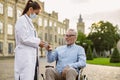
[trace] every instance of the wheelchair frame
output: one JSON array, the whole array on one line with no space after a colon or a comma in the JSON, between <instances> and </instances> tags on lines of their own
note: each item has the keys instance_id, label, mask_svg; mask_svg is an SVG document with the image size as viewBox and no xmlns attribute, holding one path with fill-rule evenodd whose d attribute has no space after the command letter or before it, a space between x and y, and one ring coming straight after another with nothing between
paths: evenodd
<instances>
[{"instance_id":1,"label":"wheelchair frame","mask_svg":"<svg viewBox=\"0 0 120 80\"><path fill-rule=\"evenodd\" d=\"M83 75L83 69L85 68L80 68L78 74L77 80L88 80L88 79L84 73Z\"/></svg>"},{"instance_id":2,"label":"wheelchair frame","mask_svg":"<svg viewBox=\"0 0 120 80\"><path fill-rule=\"evenodd\" d=\"M79 68L79 70L78 75L76 80L88 80L88 79L84 73L83 75L83 69L85 68ZM54 66L47 65L47 66L44 67L46 68L50 68L48 67L54 68ZM44 80L45 80L45 78L43 74L41 74L41 75L43 79Z\"/></svg>"}]
</instances>

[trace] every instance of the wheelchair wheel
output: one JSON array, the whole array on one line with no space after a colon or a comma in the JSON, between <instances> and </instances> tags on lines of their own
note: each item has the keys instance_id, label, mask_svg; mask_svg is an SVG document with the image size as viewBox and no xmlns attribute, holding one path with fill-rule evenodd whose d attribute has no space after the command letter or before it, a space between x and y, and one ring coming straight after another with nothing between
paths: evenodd
<instances>
[{"instance_id":1,"label":"wheelchair wheel","mask_svg":"<svg viewBox=\"0 0 120 80\"><path fill-rule=\"evenodd\" d=\"M83 77L83 80L88 80L88 79L85 74Z\"/></svg>"},{"instance_id":2,"label":"wheelchair wheel","mask_svg":"<svg viewBox=\"0 0 120 80\"><path fill-rule=\"evenodd\" d=\"M89 79L85 76L87 75L82 75L80 80L87 80Z\"/></svg>"}]
</instances>

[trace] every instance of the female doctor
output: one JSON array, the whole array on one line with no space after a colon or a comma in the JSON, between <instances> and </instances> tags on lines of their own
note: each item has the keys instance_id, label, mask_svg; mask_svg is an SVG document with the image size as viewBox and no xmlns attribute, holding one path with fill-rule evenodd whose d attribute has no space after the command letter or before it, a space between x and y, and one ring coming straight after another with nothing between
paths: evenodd
<instances>
[{"instance_id":1,"label":"female doctor","mask_svg":"<svg viewBox=\"0 0 120 80\"><path fill-rule=\"evenodd\" d=\"M44 42L40 40L37 36L36 31L33 25L32 20L34 17L35 19L37 14L38 15L41 9L40 5L36 2L31 0L28 0L28 1L24 10L23 11L22 15L17 21L15 27L15 39L16 43L15 54L15 64L14 68L15 74L15 80L37 80L38 66L38 49L39 47L43 47L44 46Z\"/></svg>"}]
</instances>

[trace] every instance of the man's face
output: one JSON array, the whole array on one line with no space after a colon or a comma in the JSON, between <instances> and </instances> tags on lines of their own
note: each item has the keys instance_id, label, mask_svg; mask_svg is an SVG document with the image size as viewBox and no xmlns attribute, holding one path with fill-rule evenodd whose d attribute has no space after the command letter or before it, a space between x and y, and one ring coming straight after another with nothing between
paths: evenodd
<instances>
[{"instance_id":1,"label":"man's face","mask_svg":"<svg viewBox=\"0 0 120 80\"><path fill-rule=\"evenodd\" d=\"M67 45L71 45L71 44L75 43L76 39L76 34L74 32L70 31L68 31L65 36L65 38Z\"/></svg>"}]
</instances>

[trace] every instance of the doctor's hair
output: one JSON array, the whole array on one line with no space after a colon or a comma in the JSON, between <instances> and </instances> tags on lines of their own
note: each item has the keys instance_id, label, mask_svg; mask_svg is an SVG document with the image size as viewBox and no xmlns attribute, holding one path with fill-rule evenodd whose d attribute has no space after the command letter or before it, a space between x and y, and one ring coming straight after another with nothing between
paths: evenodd
<instances>
[{"instance_id":1,"label":"doctor's hair","mask_svg":"<svg viewBox=\"0 0 120 80\"><path fill-rule=\"evenodd\" d=\"M23 14L24 16L25 12L26 14L30 7L34 8L32 9L34 10L41 9L40 5L35 1L29 0L28 1L23 11L22 16Z\"/></svg>"}]
</instances>

